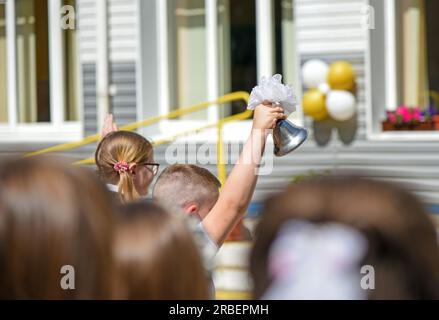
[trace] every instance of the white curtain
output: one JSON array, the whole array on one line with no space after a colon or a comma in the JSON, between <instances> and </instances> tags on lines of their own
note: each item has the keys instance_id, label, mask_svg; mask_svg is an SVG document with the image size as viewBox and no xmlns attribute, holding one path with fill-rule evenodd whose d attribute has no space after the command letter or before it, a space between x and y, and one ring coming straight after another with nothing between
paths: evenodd
<instances>
[{"instance_id":1,"label":"white curtain","mask_svg":"<svg viewBox=\"0 0 439 320\"><path fill-rule=\"evenodd\" d=\"M427 55L426 32L425 9L425 0L398 0L400 21L399 26L400 35L399 39L400 43L399 47L401 51L399 68L400 93L400 103L404 104L411 107L418 106L424 108L428 105L428 76Z\"/></svg>"}]
</instances>

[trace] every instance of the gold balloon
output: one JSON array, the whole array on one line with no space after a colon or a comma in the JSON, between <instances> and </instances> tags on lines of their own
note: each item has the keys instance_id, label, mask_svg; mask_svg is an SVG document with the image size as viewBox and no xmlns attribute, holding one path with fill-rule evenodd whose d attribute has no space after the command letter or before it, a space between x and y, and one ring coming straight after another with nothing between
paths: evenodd
<instances>
[{"instance_id":1,"label":"gold balloon","mask_svg":"<svg viewBox=\"0 0 439 320\"><path fill-rule=\"evenodd\" d=\"M304 94L302 104L304 113L309 116L318 121L325 119L328 115L326 108L326 98L324 94L320 90L316 89L311 89Z\"/></svg>"},{"instance_id":2,"label":"gold balloon","mask_svg":"<svg viewBox=\"0 0 439 320\"><path fill-rule=\"evenodd\" d=\"M315 114L311 117L316 121L321 121L327 119L329 115L326 109L321 112L317 114Z\"/></svg>"},{"instance_id":3,"label":"gold balloon","mask_svg":"<svg viewBox=\"0 0 439 320\"><path fill-rule=\"evenodd\" d=\"M355 74L354 70L352 66L349 62L343 61L337 61L330 65L330 68L328 74L328 82L332 90L348 90L346 91L352 90L355 86Z\"/></svg>"}]
</instances>

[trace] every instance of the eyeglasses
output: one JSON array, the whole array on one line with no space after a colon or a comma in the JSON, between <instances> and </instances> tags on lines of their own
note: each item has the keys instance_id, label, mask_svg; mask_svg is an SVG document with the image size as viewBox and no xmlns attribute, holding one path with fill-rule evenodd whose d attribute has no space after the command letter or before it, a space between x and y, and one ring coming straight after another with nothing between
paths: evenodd
<instances>
[{"instance_id":1,"label":"eyeglasses","mask_svg":"<svg viewBox=\"0 0 439 320\"><path fill-rule=\"evenodd\" d=\"M141 165L145 166L150 172L152 172L154 176L157 175L159 168L160 164L156 163L145 163Z\"/></svg>"}]
</instances>

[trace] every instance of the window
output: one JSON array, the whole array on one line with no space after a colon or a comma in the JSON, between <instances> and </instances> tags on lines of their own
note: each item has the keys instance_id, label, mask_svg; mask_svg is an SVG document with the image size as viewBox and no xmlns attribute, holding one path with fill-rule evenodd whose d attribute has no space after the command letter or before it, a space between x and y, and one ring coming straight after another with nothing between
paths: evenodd
<instances>
[{"instance_id":1,"label":"window","mask_svg":"<svg viewBox=\"0 0 439 320\"><path fill-rule=\"evenodd\" d=\"M256 7L255 0L242 0L237 3L233 0L228 2L226 9L230 18L230 28L229 43L225 43L225 49L229 47L229 53L224 53L230 55L231 59L230 69L226 70L230 83L231 92L238 91L245 91L250 92L257 83L257 58L256 35ZM231 113L236 114L244 111L245 107L241 101L233 102Z\"/></svg>"},{"instance_id":2,"label":"window","mask_svg":"<svg viewBox=\"0 0 439 320\"><path fill-rule=\"evenodd\" d=\"M428 76L428 89L430 92L430 104L434 104L439 113L439 44L437 40L437 37L439 33L439 22L437 16L438 11L439 12L439 1L425 1L425 14L427 21L426 35L427 41L427 54Z\"/></svg>"},{"instance_id":3,"label":"window","mask_svg":"<svg viewBox=\"0 0 439 320\"><path fill-rule=\"evenodd\" d=\"M168 18L170 39L168 47L169 57L170 104L173 109L192 105L207 100L206 75L207 77L206 64L206 42L205 7L204 0L170 0L168 9L170 15ZM205 111L183 117L185 118L194 119L202 119L206 117Z\"/></svg>"},{"instance_id":4,"label":"window","mask_svg":"<svg viewBox=\"0 0 439 320\"><path fill-rule=\"evenodd\" d=\"M293 0L275 0L274 3L275 40L276 56L276 64L275 68L276 72L282 74L284 82L290 84L294 84L294 88L298 87L297 80L297 69L296 65L297 61L296 56L296 47L294 21Z\"/></svg>"},{"instance_id":5,"label":"window","mask_svg":"<svg viewBox=\"0 0 439 320\"><path fill-rule=\"evenodd\" d=\"M397 52L402 53L394 58L397 59L397 70L396 74L397 82L397 105L418 106L425 109L428 105L428 76L426 27L428 22L425 15L425 2L422 0L400 0L395 3L396 7L396 36Z\"/></svg>"},{"instance_id":6,"label":"window","mask_svg":"<svg viewBox=\"0 0 439 320\"><path fill-rule=\"evenodd\" d=\"M300 96L300 91L301 87L298 72L299 66L297 50L297 45L294 14L294 0L275 0L273 4L274 8L274 18L275 64L275 73L283 74L283 82L291 85L295 88L297 96ZM298 110L294 113L293 113L289 119L301 126L303 119L303 115L298 105Z\"/></svg>"},{"instance_id":7,"label":"window","mask_svg":"<svg viewBox=\"0 0 439 320\"><path fill-rule=\"evenodd\" d=\"M7 55L6 24L6 6L4 1L0 1L0 70L3 70L0 73L0 123L5 123L8 121L7 104Z\"/></svg>"},{"instance_id":8,"label":"window","mask_svg":"<svg viewBox=\"0 0 439 320\"><path fill-rule=\"evenodd\" d=\"M76 21L73 21L75 24L73 29L67 29L62 31L62 45L64 72L64 80L65 102L64 100L65 109L64 113L65 121L79 121L79 105L78 94L80 86L79 70L80 70L79 64L77 42L77 34ZM63 5L76 8L76 0L64 0Z\"/></svg>"},{"instance_id":9,"label":"window","mask_svg":"<svg viewBox=\"0 0 439 320\"><path fill-rule=\"evenodd\" d=\"M293 0L217 0L213 1L197 0L172 0L168 1L157 1L159 30L157 39L160 55L157 59L159 84L158 108L162 114L176 107L188 106L216 98L225 94L237 91L250 91L258 82L260 76L281 72L284 76L284 81L297 86L297 56L295 44L295 36ZM247 108L241 100L221 106L212 106L209 110L182 117L183 121L167 121L160 126L162 133L177 132L189 129L206 122L213 122L222 117L243 112ZM150 54L142 54L142 59L146 60ZM243 127L249 125L240 123ZM164 65L163 60L169 62Z\"/></svg>"},{"instance_id":10,"label":"window","mask_svg":"<svg viewBox=\"0 0 439 320\"><path fill-rule=\"evenodd\" d=\"M70 26L74 27L76 0L0 0L0 64L2 72L0 76L0 142L24 142L28 141L61 142L80 139L82 135L82 131L78 116L80 102L79 65L77 51L75 28L71 29L63 29ZM67 8L66 13L61 9Z\"/></svg>"},{"instance_id":11,"label":"window","mask_svg":"<svg viewBox=\"0 0 439 320\"><path fill-rule=\"evenodd\" d=\"M376 15L376 28L370 31L370 49L369 66L371 71L370 86L370 124L368 130L371 137L379 133L383 137L387 136L391 138L408 137L412 135L415 140L422 136L435 139L439 138L437 128L434 124L420 131L418 126L390 126L390 129L385 129L383 119L384 121L386 111L394 111L400 106L405 106L410 109L417 107L421 109L425 115L423 122L428 122L433 111L439 112L439 47L436 36L439 31L439 22L435 14L439 9L439 1L413 0L393 0L387 1L371 0L371 4L374 6ZM390 130L385 133L381 134L383 130Z\"/></svg>"},{"instance_id":12,"label":"window","mask_svg":"<svg viewBox=\"0 0 439 320\"><path fill-rule=\"evenodd\" d=\"M48 17L48 11L47 0L40 0L38 5L32 0L15 0L16 29L16 51L17 93L17 119L19 123L50 122L50 85L49 52Z\"/></svg>"},{"instance_id":13,"label":"window","mask_svg":"<svg viewBox=\"0 0 439 320\"><path fill-rule=\"evenodd\" d=\"M192 105L209 99L208 90L209 84L216 86L217 97L235 91L250 91L257 82L257 65L255 0L243 0L238 3L228 0L218 0L215 8L206 8L205 0L171 0L168 5L168 18L169 37L168 41L170 104L172 108ZM223 105L218 107L222 116L243 112L246 108L240 100L227 105ZM217 40L208 38L207 33L209 32L206 21L211 18L206 10L213 10L217 20L216 33ZM214 47L218 55L216 63L218 67L216 79L212 79L214 66L208 66L209 50ZM201 111L181 118L187 120L214 120L209 115L208 111Z\"/></svg>"}]
</instances>

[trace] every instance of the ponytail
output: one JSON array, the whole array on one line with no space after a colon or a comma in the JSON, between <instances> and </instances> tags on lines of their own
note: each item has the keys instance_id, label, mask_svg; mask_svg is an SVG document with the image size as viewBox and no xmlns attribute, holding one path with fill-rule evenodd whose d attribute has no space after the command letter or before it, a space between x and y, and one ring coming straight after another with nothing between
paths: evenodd
<instances>
[{"instance_id":1,"label":"ponytail","mask_svg":"<svg viewBox=\"0 0 439 320\"><path fill-rule=\"evenodd\" d=\"M133 174L129 171L122 171L119 176L118 193L122 202L125 203L131 202L136 200L140 197L134 185L133 176Z\"/></svg>"}]
</instances>

